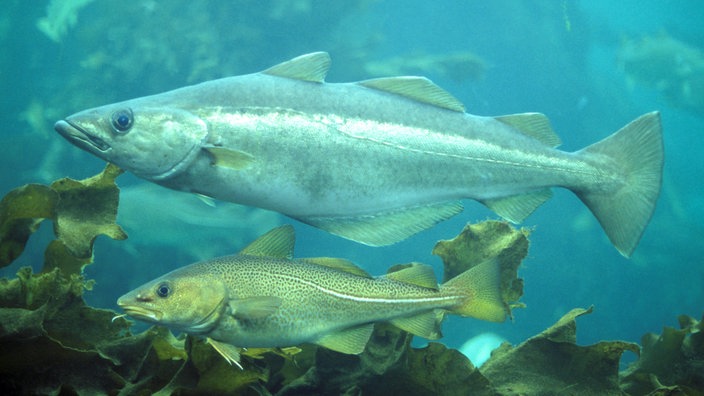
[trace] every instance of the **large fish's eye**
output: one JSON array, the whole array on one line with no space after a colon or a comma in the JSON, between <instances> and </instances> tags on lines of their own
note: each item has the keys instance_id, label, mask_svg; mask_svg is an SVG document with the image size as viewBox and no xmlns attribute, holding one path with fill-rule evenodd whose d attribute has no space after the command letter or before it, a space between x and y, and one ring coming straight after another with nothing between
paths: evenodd
<instances>
[{"instance_id":1,"label":"large fish's eye","mask_svg":"<svg viewBox=\"0 0 704 396\"><path fill-rule=\"evenodd\" d=\"M159 284L156 289L156 293L159 297L164 298L168 297L171 293L171 288L169 284L165 282L160 284Z\"/></svg>"},{"instance_id":2,"label":"large fish's eye","mask_svg":"<svg viewBox=\"0 0 704 396\"><path fill-rule=\"evenodd\" d=\"M119 133L125 133L132 127L134 118L132 112L130 108L119 110L113 113L111 117L111 123L114 130Z\"/></svg>"}]
</instances>

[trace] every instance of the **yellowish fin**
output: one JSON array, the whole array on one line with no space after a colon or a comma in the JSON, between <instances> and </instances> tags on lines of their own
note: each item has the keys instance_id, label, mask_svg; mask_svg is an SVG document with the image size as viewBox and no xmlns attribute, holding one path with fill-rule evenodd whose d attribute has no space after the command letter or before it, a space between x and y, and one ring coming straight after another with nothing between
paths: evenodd
<instances>
[{"instance_id":1,"label":"yellowish fin","mask_svg":"<svg viewBox=\"0 0 704 396\"><path fill-rule=\"evenodd\" d=\"M308 54L302 55L288 61L280 63L260 73L281 77L317 83L323 83L331 64L330 56L325 52L316 52Z\"/></svg>"},{"instance_id":2,"label":"yellowish fin","mask_svg":"<svg viewBox=\"0 0 704 396\"><path fill-rule=\"evenodd\" d=\"M390 321L390 323L399 328L405 331L418 336L433 340L441 338L442 334L440 327L443 317L443 315L440 311L435 310L431 311L427 311L415 316L396 318Z\"/></svg>"},{"instance_id":3,"label":"yellowish fin","mask_svg":"<svg viewBox=\"0 0 704 396\"><path fill-rule=\"evenodd\" d=\"M457 99L448 92L441 88L425 77L409 76L400 76L398 77L389 77L366 80L358 82L359 85L398 95L413 100L423 103L458 112L465 112L464 105Z\"/></svg>"},{"instance_id":4,"label":"yellowish fin","mask_svg":"<svg viewBox=\"0 0 704 396\"><path fill-rule=\"evenodd\" d=\"M229 302L231 313L235 317L251 319L266 317L276 312L282 304L282 299L278 297L268 296L257 296L259 297L254 297L239 299L234 299Z\"/></svg>"},{"instance_id":5,"label":"yellowish fin","mask_svg":"<svg viewBox=\"0 0 704 396\"><path fill-rule=\"evenodd\" d=\"M244 255L267 257L282 258L289 259L293 257L293 253L295 241L294 228L290 225L285 225L273 229L255 240L243 249L239 254Z\"/></svg>"},{"instance_id":6,"label":"yellowish fin","mask_svg":"<svg viewBox=\"0 0 704 396\"><path fill-rule=\"evenodd\" d=\"M352 262L348 260L340 258L326 257L315 257L313 258L304 258L296 260L323 266L344 272L350 273L355 275L367 278L371 278L373 277L364 270Z\"/></svg>"},{"instance_id":7,"label":"yellowish fin","mask_svg":"<svg viewBox=\"0 0 704 396\"><path fill-rule=\"evenodd\" d=\"M482 201L483 204L503 218L513 223L520 223L538 207L553 196L551 189L543 189L528 193Z\"/></svg>"},{"instance_id":8,"label":"yellowish fin","mask_svg":"<svg viewBox=\"0 0 704 396\"><path fill-rule=\"evenodd\" d=\"M475 266L450 280L440 286L441 290L451 290L456 293L463 294L467 296L464 302L448 310L452 313L462 316L469 316L483 320L497 322L504 321L509 312L508 306L504 303L501 291L501 272L498 260L493 258Z\"/></svg>"},{"instance_id":9,"label":"yellowish fin","mask_svg":"<svg viewBox=\"0 0 704 396\"><path fill-rule=\"evenodd\" d=\"M315 342L316 344L341 353L350 354L358 354L362 353L373 331L373 324L365 324L363 325L346 329L333 333L324 335Z\"/></svg>"},{"instance_id":10,"label":"yellowish fin","mask_svg":"<svg viewBox=\"0 0 704 396\"><path fill-rule=\"evenodd\" d=\"M540 113L518 113L520 114L515 114L493 117L497 120L512 126L524 134L538 140L551 147L556 147L561 144L561 140L553 130L547 117Z\"/></svg>"},{"instance_id":11,"label":"yellowish fin","mask_svg":"<svg viewBox=\"0 0 704 396\"><path fill-rule=\"evenodd\" d=\"M396 281L410 284L435 290L438 290L438 284L432 267L428 265L415 263L409 265L406 267L397 271L386 273L385 277Z\"/></svg>"},{"instance_id":12,"label":"yellowish fin","mask_svg":"<svg viewBox=\"0 0 704 396\"><path fill-rule=\"evenodd\" d=\"M400 209L395 211L381 212L367 215L343 217L296 217L298 220L351 240L371 246L382 246L392 244L407 238L416 233L426 229L461 212L463 208L461 202L454 201Z\"/></svg>"},{"instance_id":13,"label":"yellowish fin","mask_svg":"<svg viewBox=\"0 0 704 396\"><path fill-rule=\"evenodd\" d=\"M240 348L233 346L233 345L207 338L207 342L212 345L215 350L231 365L235 365L241 369L244 369L239 362L240 358Z\"/></svg>"},{"instance_id":14,"label":"yellowish fin","mask_svg":"<svg viewBox=\"0 0 704 396\"><path fill-rule=\"evenodd\" d=\"M255 158L251 155L245 152L219 147L209 147L204 149L210 153L213 158L212 164L216 166L228 168L236 170L246 169L248 167L254 162Z\"/></svg>"}]
</instances>

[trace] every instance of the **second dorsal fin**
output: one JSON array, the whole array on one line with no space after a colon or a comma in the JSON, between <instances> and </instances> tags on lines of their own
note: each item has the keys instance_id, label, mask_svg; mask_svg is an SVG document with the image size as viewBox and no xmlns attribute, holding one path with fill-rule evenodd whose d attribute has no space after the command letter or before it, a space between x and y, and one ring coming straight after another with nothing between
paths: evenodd
<instances>
[{"instance_id":1,"label":"second dorsal fin","mask_svg":"<svg viewBox=\"0 0 704 396\"><path fill-rule=\"evenodd\" d=\"M359 81L357 84L367 87L399 95L416 101L459 112L465 112L464 105L457 99L449 93L425 77L404 76L394 77L382 78Z\"/></svg>"},{"instance_id":2,"label":"second dorsal fin","mask_svg":"<svg viewBox=\"0 0 704 396\"><path fill-rule=\"evenodd\" d=\"M261 72L262 73L275 76L312 82L323 83L331 64L330 55L326 52L315 52L313 53L305 54L271 67Z\"/></svg>"},{"instance_id":3,"label":"second dorsal fin","mask_svg":"<svg viewBox=\"0 0 704 396\"><path fill-rule=\"evenodd\" d=\"M311 258L302 258L297 260L301 261L322 266L349 273L359 276L369 278L373 278L367 272L350 261L345 259L329 257L315 257Z\"/></svg>"}]
</instances>

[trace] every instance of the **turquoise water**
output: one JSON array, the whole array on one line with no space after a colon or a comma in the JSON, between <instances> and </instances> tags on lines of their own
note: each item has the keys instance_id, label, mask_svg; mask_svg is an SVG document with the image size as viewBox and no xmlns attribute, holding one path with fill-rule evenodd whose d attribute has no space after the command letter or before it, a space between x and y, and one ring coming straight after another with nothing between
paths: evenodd
<instances>
[{"instance_id":1,"label":"turquoise water","mask_svg":"<svg viewBox=\"0 0 704 396\"><path fill-rule=\"evenodd\" d=\"M4 53L0 59L0 170L0 194L27 183L47 183L64 176L81 179L101 171L104 162L64 141L53 129L54 121L85 108L155 93L214 78L254 72L303 53L325 49L334 59L328 82L353 81L392 71L425 75L463 101L470 114L497 115L532 111L546 113L563 142L563 150L574 151L605 137L639 115L654 110L661 110L666 148L666 162L662 194L652 220L631 260L619 256L584 205L568 191L560 190L521 225L534 228L530 252L519 275L525 279L525 309L515 310L513 322L495 324L453 317L445 323L443 343L455 348L478 333L493 332L516 344L544 329L573 307L595 306L595 313L579 319L579 343L587 344L606 339L638 341L645 332L659 332L664 325L675 326L677 314L701 317L704 299L704 245L700 242L704 164L699 150L704 140L704 107L694 107L704 65L698 45L704 42L704 6L696 1L665 2L549 1L522 2L514 1L298 1L222 2L158 1L57 1L54 9L46 2L6 1L0 14L0 39ZM497 217L478 203L467 201L465 213L391 247L373 248L355 244L285 218L217 202L215 209L175 191L138 189L146 183L129 174L118 177L118 184L126 189L118 221L131 237L126 241L96 240L95 261L85 272L98 283L85 297L91 305L115 309L115 298L153 277L198 259L232 253L276 223L293 222L297 230L297 256L336 256L351 259L372 273L381 274L392 264L417 260L434 265L440 275L440 260L429 253L437 240L454 237L466 223ZM672 59L679 59L673 67L655 69L653 58L623 58L627 41L648 36ZM20 259L0 273L9 277L21 264L38 267L52 228L45 223ZM637 72L651 69L659 84L648 84ZM476 62L453 64L457 53ZM221 224L223 216L231 216L233 225ZM671 46L663 37L674 39L683 46Z\"/></svg>"}]
</instances>

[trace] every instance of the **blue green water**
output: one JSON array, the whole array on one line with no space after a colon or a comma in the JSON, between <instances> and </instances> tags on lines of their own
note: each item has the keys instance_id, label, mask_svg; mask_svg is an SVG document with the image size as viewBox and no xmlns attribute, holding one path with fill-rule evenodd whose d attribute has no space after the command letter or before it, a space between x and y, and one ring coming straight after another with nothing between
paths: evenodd
<instances>
[{"instance_id":1,"label":"blue green water","mask_svg":"<svg viewBox=\"0 0 704 396\"><path fill-rule=\"evenodd\" d=\"M663 49L699 68L704 40L704 5L697 1L322 1L94 1L71 10L65 0L63 10L48 7L50 2L7 0L0 12L0 124L0 195L26 183L47 183L64 176L81 179L101 171L104 162L64 141L53 129L54 121L85 108L151 94L210 79L253 72L304 53L325 49L334 60L328 81L337 82L375 77L371 64L402 58L410 62L470 51L487 65L482 75L445 73L435 64L421 72L465 103L469 113L484 115L544 112L563 141L562 150L577 150L606 136L641 114L654 110L662 111L666 156L663 190L655 214L631 260L624 258L612 247L596 221L575 196L561 189L521 225L534 228L530 252L519 275L525 279L525 309L515 310L513 322L497 324L453 317L444 324L444 343L455 348L474 335L492 331L516 344L549 326L571 308L595 305L595 313L579 319L578 343L587 344L608 338L638 341L645 332L659 332L664 325L676 326L676 315L685 314L700 318L704 307L704 228L699 220L704 213L704 164L700 153L704 137L704 108L683 107L681 99L664 94L662 88L645 84L619 66L625 40L666 35L694 50ZM98 280L95 289L85 295L90 304L116 309L115 298L141 283L196 259L235 252L270 224L293 222L297 230L297 256L335 256L349 258L376 275L395 263L418 261L433 264L440 275L440 260L429 253L437 240L454 237L466 223L497 217L478 203L467 201L464 213L397 245L375 249L350 242L282 217L259 218L248 211L249 224L216 225L232 208L223 202L210 209L196 199L184 202L183 193L161 190L124 195L120 217L130 238L126 242L97 238L94 263L85 269L88 277ZM32 239L21 259L0 273L10 277L21 264L41 267L43 248L52 235L48 222ZM674 70L657 70L663 80L692 85L696 96L702 82ZM117 182L127 190L148 183L125 174ZM41 31L36 24L48 15L54 15L52 29ZM232 215L232 223L242 221L242 215ZM640 67L651 67L646 56Z\"/></svg>"}]
</instances>

